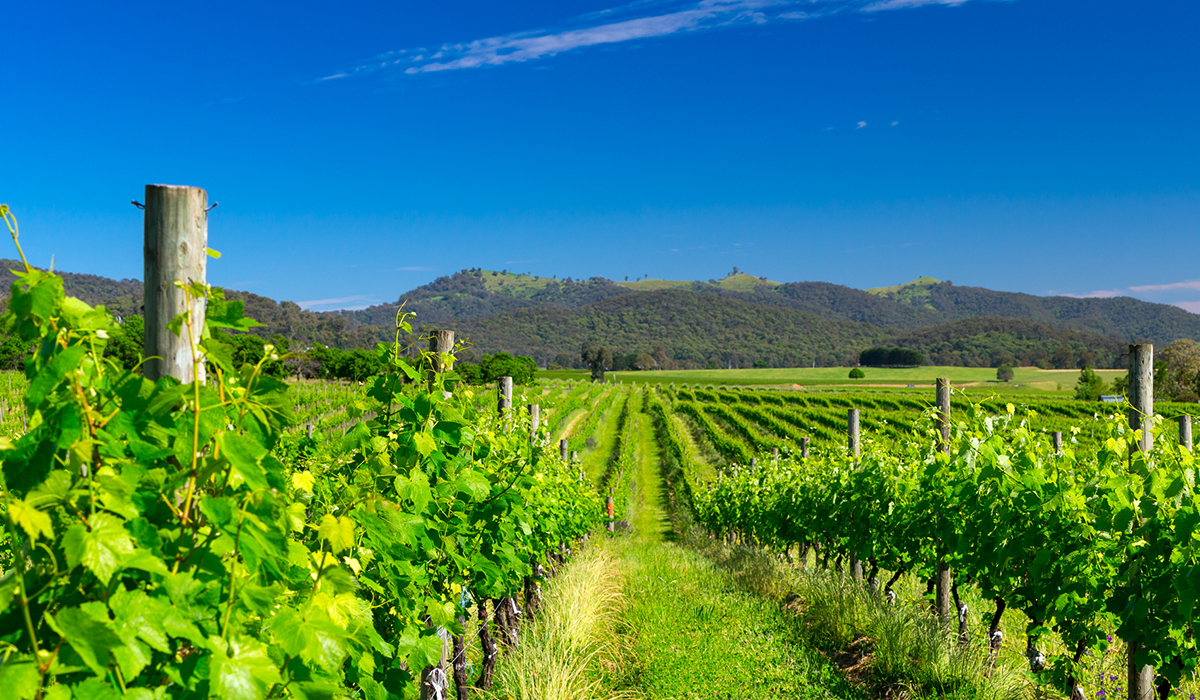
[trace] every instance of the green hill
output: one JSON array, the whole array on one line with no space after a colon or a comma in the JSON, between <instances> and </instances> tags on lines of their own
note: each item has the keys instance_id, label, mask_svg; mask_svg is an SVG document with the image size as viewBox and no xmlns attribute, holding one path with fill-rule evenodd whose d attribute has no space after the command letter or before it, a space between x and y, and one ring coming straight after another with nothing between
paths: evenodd
<instances>
[{"instance_id":1,"label":"green hill","mask_svg":"<svg viewBox=\"0 0 1200 700\"><path fill-rule=\"evenodd\" d=\"M641 353L661 344L679 365L696 367L803 366L845 364L870 345L909 347L923 352L929 361L947 365L994 366L1002 363L1051 365L1088 359L1103 367L1117 365L1125 342L1150 340L1162 346L1178 338L1200 339L1200 316L1174 307L1127 298L1081 299L1000 292L923 277L906 284L862 290L824 282L781 283L740 272L708 282L649 279L618 283L604 278L560 279L475 268L444 276L401 295L395 302L352 311L318 313L251 293L228 290L227 296L245 301L248 314L267 325L254 331L268 338L277 333L304 347L317 343L344 348L367 347L389 340L399 304L416 314L417 327L453 328L476 343L474 353L504 351L530 355L545 363L563 354L570 361L584 340L607 345L619 354ZM112 280L94 275L63 273L67 291L93 304L103 303L120 316L140 312L143 294L138 280ZM11 284L12 274L1 270L0 277Z\"/></svg>"}]
</instances>

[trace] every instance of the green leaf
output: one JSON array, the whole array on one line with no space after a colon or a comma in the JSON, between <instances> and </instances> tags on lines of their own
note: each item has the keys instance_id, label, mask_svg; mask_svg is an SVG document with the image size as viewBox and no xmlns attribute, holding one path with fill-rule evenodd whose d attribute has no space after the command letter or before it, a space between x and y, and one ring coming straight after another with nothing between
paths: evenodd
<instances>
[{"instance_id":1,"label":"green leaf","mask_svg":"<svg viewBox=\"0 0 1200 700\"><path fill-rule=\"evenodd\" d=\"M121 520L107 513L96 513L89 518L88 527L78 524L72 525L63 536L63 543L68 563L72 568L81 564L93 572L102 583L107 585L115 572L121 568L123 560L134 552L133 543Z\"/></svg>"},{"instance_id":2,"label":"green leaf","mask_svg":"<svg viewBox=\"0 0 1200 700\"><path fill-rule=\"evenodd\" d=\"M354 544L355 522L345 517L336 517L329 514L324 515L318 528L318 537L328 542L331 552L338 553L353 546Z\"/></svg>"},{"instance_id":3,"label":"green leaf","mask_svg":"<svg viewBox=\"0 0 1200 700\"><path fill-rule=\"evenodd\" d=\"M110 652L124 645L121 638L106 624L97 620L80 608L66 608L51 616L47 613L47 620L95 674L103 676L110 661Z\"/></svg>"},{"instance_id":4,"label":"green leaf","mask_svg":"<svg viewBox=\"0 0 1200 700\"><path fill-rule=\"evenodd\" d=\"M39 536L43 535L48 539L53 539L53 531L51 518L48 514L39 510L26 501L13 498L8 501L8 510L10 518L27 533L31 541L36 542Z\"/></svg>"},{"instance_id":5,"label":"green leaf","mask_svg":"<svg viewBox=\"0 0 1200 700\"><path fill-rule=\"evenodd\" d=\"M412 433L415 446L418 452L422 457L426 457L437 449L436 441L428 434L420 431Z\"/></svg>"},{"instance_id":6,"label":"green leaf","mask_svg":"<svg viewBox=\"0 0 1200 700\"><path fill-rule=\"evenodd\" d=\"M263 457L267 454L267 450L246 436L230 432L223 432L218 435L218 443L224 456L232 465L251 489L266 489L270 488L266 472L261 463Z\"/></svg>"},{"instance_id":7,"label":"green leaf","mask_svg":"<svg viewBox=\"0 0 1200 700\"><path fill-rule=\"evenodd\" d=\"M124 639L135 637L143 640L155 649L163 653L171 653L170 642L163 622L170 614L169 605L165 601L151 597L141 590L127 591L121 587L109 598L109 606L115 616L114 625L119 635Z\"/></svg>"},{"instance_id":8,"label":"green leaf","mask_svg":"<svg viewBox=\"0 0 1200 700\"><path fill-rule=\"evenodd\" d=\"M0 667L0 687L4 688L9 695L17 700L33 700L37 694L40 684L40 674L36 664L30 659L23 657L15 657L10 659Z\"/></svg>"},{"instance_id":9,"label":"green leaf","mask_svg":"<svg viewBox=\"0 0 1200 700\"><path fill-rule=\"evenodd\" d=\"M231 641L227 651L222 640L218 638L211 641L213 650L209 673L209 697L224 700L258 700L266 694L267 689L283 681L279 671L268 655L266 646L255 640L242 638Z\"/></svg>"},{"instance_id":10,"label":"green leaf","mask_svg":"<svg viewBox=\"0 0 1200 700\"><path fill-rule=\"evenodd\" d=\"M283 592L281 588L275 585L267 586L260 586L252 584L246 584L239 592L242 601L248 609L261 614L266 614L273 608L276 602L281 596Z\"/></svg>"},{"instance_id":11,"label":"green leaf","mask_svg":"<svg viewBox=\"0 0 1200 700\"><path fill-rule=\"evenodd\" d=\"M221 256L221 253L218 251L209 247L206 247L206 252L208 256L218 260Z\"/></svg>"},{"instance_id":12,"label":"green leaf","mask_svg":"<svg viewBox=\"0 0 1200 700\"><path fill-rule=\"evenodd\" d=\"M60 385L67 375L73 371L80 365L85 353L85 347L81 345L74 345L58 353L30 383L24 397L25 405L31 410L40 406L44 399Z\"/></svg>"},{"instance_id":13,"label":"green leaf","mask_svg":"<svg viewBox=\"0 0 1200 700\"><path fill-rule=\"evenodd\" d=\"M213 299L208 301L205 317L206 325L210 328L222 328L245 331L251 328L265 325L257 321L244 317L244 306L242 300L221 300Z\"/></svg>"}]
</instances>

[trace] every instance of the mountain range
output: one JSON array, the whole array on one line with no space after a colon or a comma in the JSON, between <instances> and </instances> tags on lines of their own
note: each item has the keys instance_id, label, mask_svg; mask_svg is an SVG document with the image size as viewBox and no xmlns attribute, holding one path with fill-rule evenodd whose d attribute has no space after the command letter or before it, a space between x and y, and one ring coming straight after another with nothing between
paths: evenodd
<instances>
[{"instance_id":1,"label":"mountain range","mask_svg":"<svg viewBox=\"0 0 1200 700\"><path fill-rule=\"evenodd\" d=\"M417 327L453 329L470 344L464 359L501 351L532 356L541 364L577 364L580 345L588 341L609 347L616 355L638 355L662 346L672 366L691 367L854 365L861 350L874 346L907 347L921 351L932 364L995 366L1005 363L1066 367L1083 365L1119 366L1127 343L1149 341L1161 346L1180 338L1200 339L1200 316L1175 307L1125 297L1093 299L1002 292L923 277L906 284L862 290L824 282L779 283L736 270L721 280L683 281L648 279L618 282L598 277L583 280L550 278L474 268L444 276L401 295L395 302L353 311L314 312L248 292L226 290L227 297L243 299L248 315L267 324L257 331L266 338L279 333L301 347L317 343L343 348L364 347L393 339L397 310L415 313ZM67 292L93 304L104 304L117 316L140 313L142 286L137 280L114 280L90 274L62 273ZM0 279L10 284L17 261L1 260Z\"/></svg>"}]
</instances>

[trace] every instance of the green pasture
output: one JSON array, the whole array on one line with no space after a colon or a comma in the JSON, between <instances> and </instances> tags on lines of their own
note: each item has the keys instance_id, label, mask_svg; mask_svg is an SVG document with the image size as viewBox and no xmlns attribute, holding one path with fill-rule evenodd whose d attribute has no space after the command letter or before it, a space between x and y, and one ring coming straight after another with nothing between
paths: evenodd
<instances>
[{"instance_id":1,"label":"green pasture","mask_svg":"<svg viewBox=\"0 0 1200 700\"><path fill-rule=\"evenodd\" d=\"M660 383L765 386L790 388L818 386L861 387L881 386L896 387L932 387L937 377L947 377L956 387L977 386L998 391L1022 390L1073 392L1079 374L1079 370L1044 370L1032 367L1015 369L1013 382L997 382L996 369L938 366L923 366L908 368L862 368L866 378L854 380L848 378L849 367L742 369L639 371L606 373L606 381L642 383ZM586 379L589 375L587 370L543 370L537 375L543 379L559 378ZM1096 370L1107 383L1125 374L1124 370Z\"/></svg>"}]
</instances>

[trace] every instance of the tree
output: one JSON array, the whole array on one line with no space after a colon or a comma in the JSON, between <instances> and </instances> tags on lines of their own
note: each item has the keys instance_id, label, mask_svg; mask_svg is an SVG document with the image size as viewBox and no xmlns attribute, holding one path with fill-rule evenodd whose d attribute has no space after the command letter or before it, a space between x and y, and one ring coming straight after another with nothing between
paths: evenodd
<instances>
[{"instance_id":1,"label":"tree","mask_svg":"<svg viewBox=\"0 0 1200 700\"><path fill-rule=\"evenodd\" d=\"M1154 390L1155 395L1176 400L1182 400L1200 392L1200 345L1190 339L1180 339L1169 344L1159 353L1155 363Z\"/></svg>"},{"instance_id":2,"label":"tree","mask_svg":"<svg viewBox=\"0 0 1200 700\"><path fill-rule=\"evenodd\" d=\"M1103 393L1105 388L1105 384L1102 378L1094 372L1093 368L1089 366L1082 369L1077 384L1075 398L1079 400L1090 401L1097 401Z\"/></svg>"},{"instance_id":3,"label":"tree","mask_svg":"<svg viewBox=\"0 0 1200 700\"><path fill-rule=\"evenodd\" d=\"M850 371L849 376L850 379L860 379L866 377L865 372L861 368L855 367Z\"/></svg>"},{"instance_id":4,"label":"tree","mask_svg":"<svg viewBox=\"0 0 1200 700\"><path fill-rule=\"evenodd\" d=\"M132 370L141 362L144 345L144 322L142 317L136 315L124 316L124 318L119 331L111 337L105 349L105 355L117 360L126 370Z\"/></svg>"},{"instance_id":5,"label":"tree","mask_svg":"<svg viewBox=\"0 0 1200 700\"><path fill-rule=\"evenodd\" d=\"M603 382L605 369L612 364L612 353L607 347L597 346L590 342L584 342L581 346L581 361L591 370L591 378L596 382Z\"/></svg>"},{"instance_id":6,"label":"tree","mask_svg":"<svg viewBox=\"0 0 1200 700\"><path fill-rule=\"evenodd\" d=\"M653 357L650 354L642 353L637 355L633 363L634 367L640 370L654 369L656 363Z\"/></svg>"},{"instance_id":7,"label":"tree","mask_svg":"<svg viewBox=\"0 0 1200 700\"><path fill-rule=\"evenodd\" d=\"M997 380L1001 382L1011 382L1014 378L1015 375L1014 370L1011 364L1002 364L997 370Z\"/></svg>"},{"instance_id":8,"label":"tree","mask_svg":"<svg viewBox=\"0 0 1200 700\"><path fill-rule=\"evenodd\" d=\"M658 369L666 369L667 361L667 356L665 347L660 344L653 346L652 355Z\"/></svg>"},{"instance_id":9,"label":"tree","mask_svg":"<svg viewBox=\"0 0 1200 700\"><path fill-rule=\"evenodd\" d=\"M523 356L513 356L506 353L497 353L493 355L484 355L479 365L483 382L492 382L503 376L512 377L514 384L521 385L532 383L536 376L537 365L531 357Z\"/></svg>"},{"instance_id":10,"label":"tree","mask_svg":"<svg viewBox=\"0 0 1200 700\"><path fill-rule=\"evenodd\" d=\"M1051 357L1051 362L1054 368L1059 369L1070 369L1075 367L1075 356L1073 351L1066 345L1060 345L1054 351Z\"/></svg>"}]
</instances>

